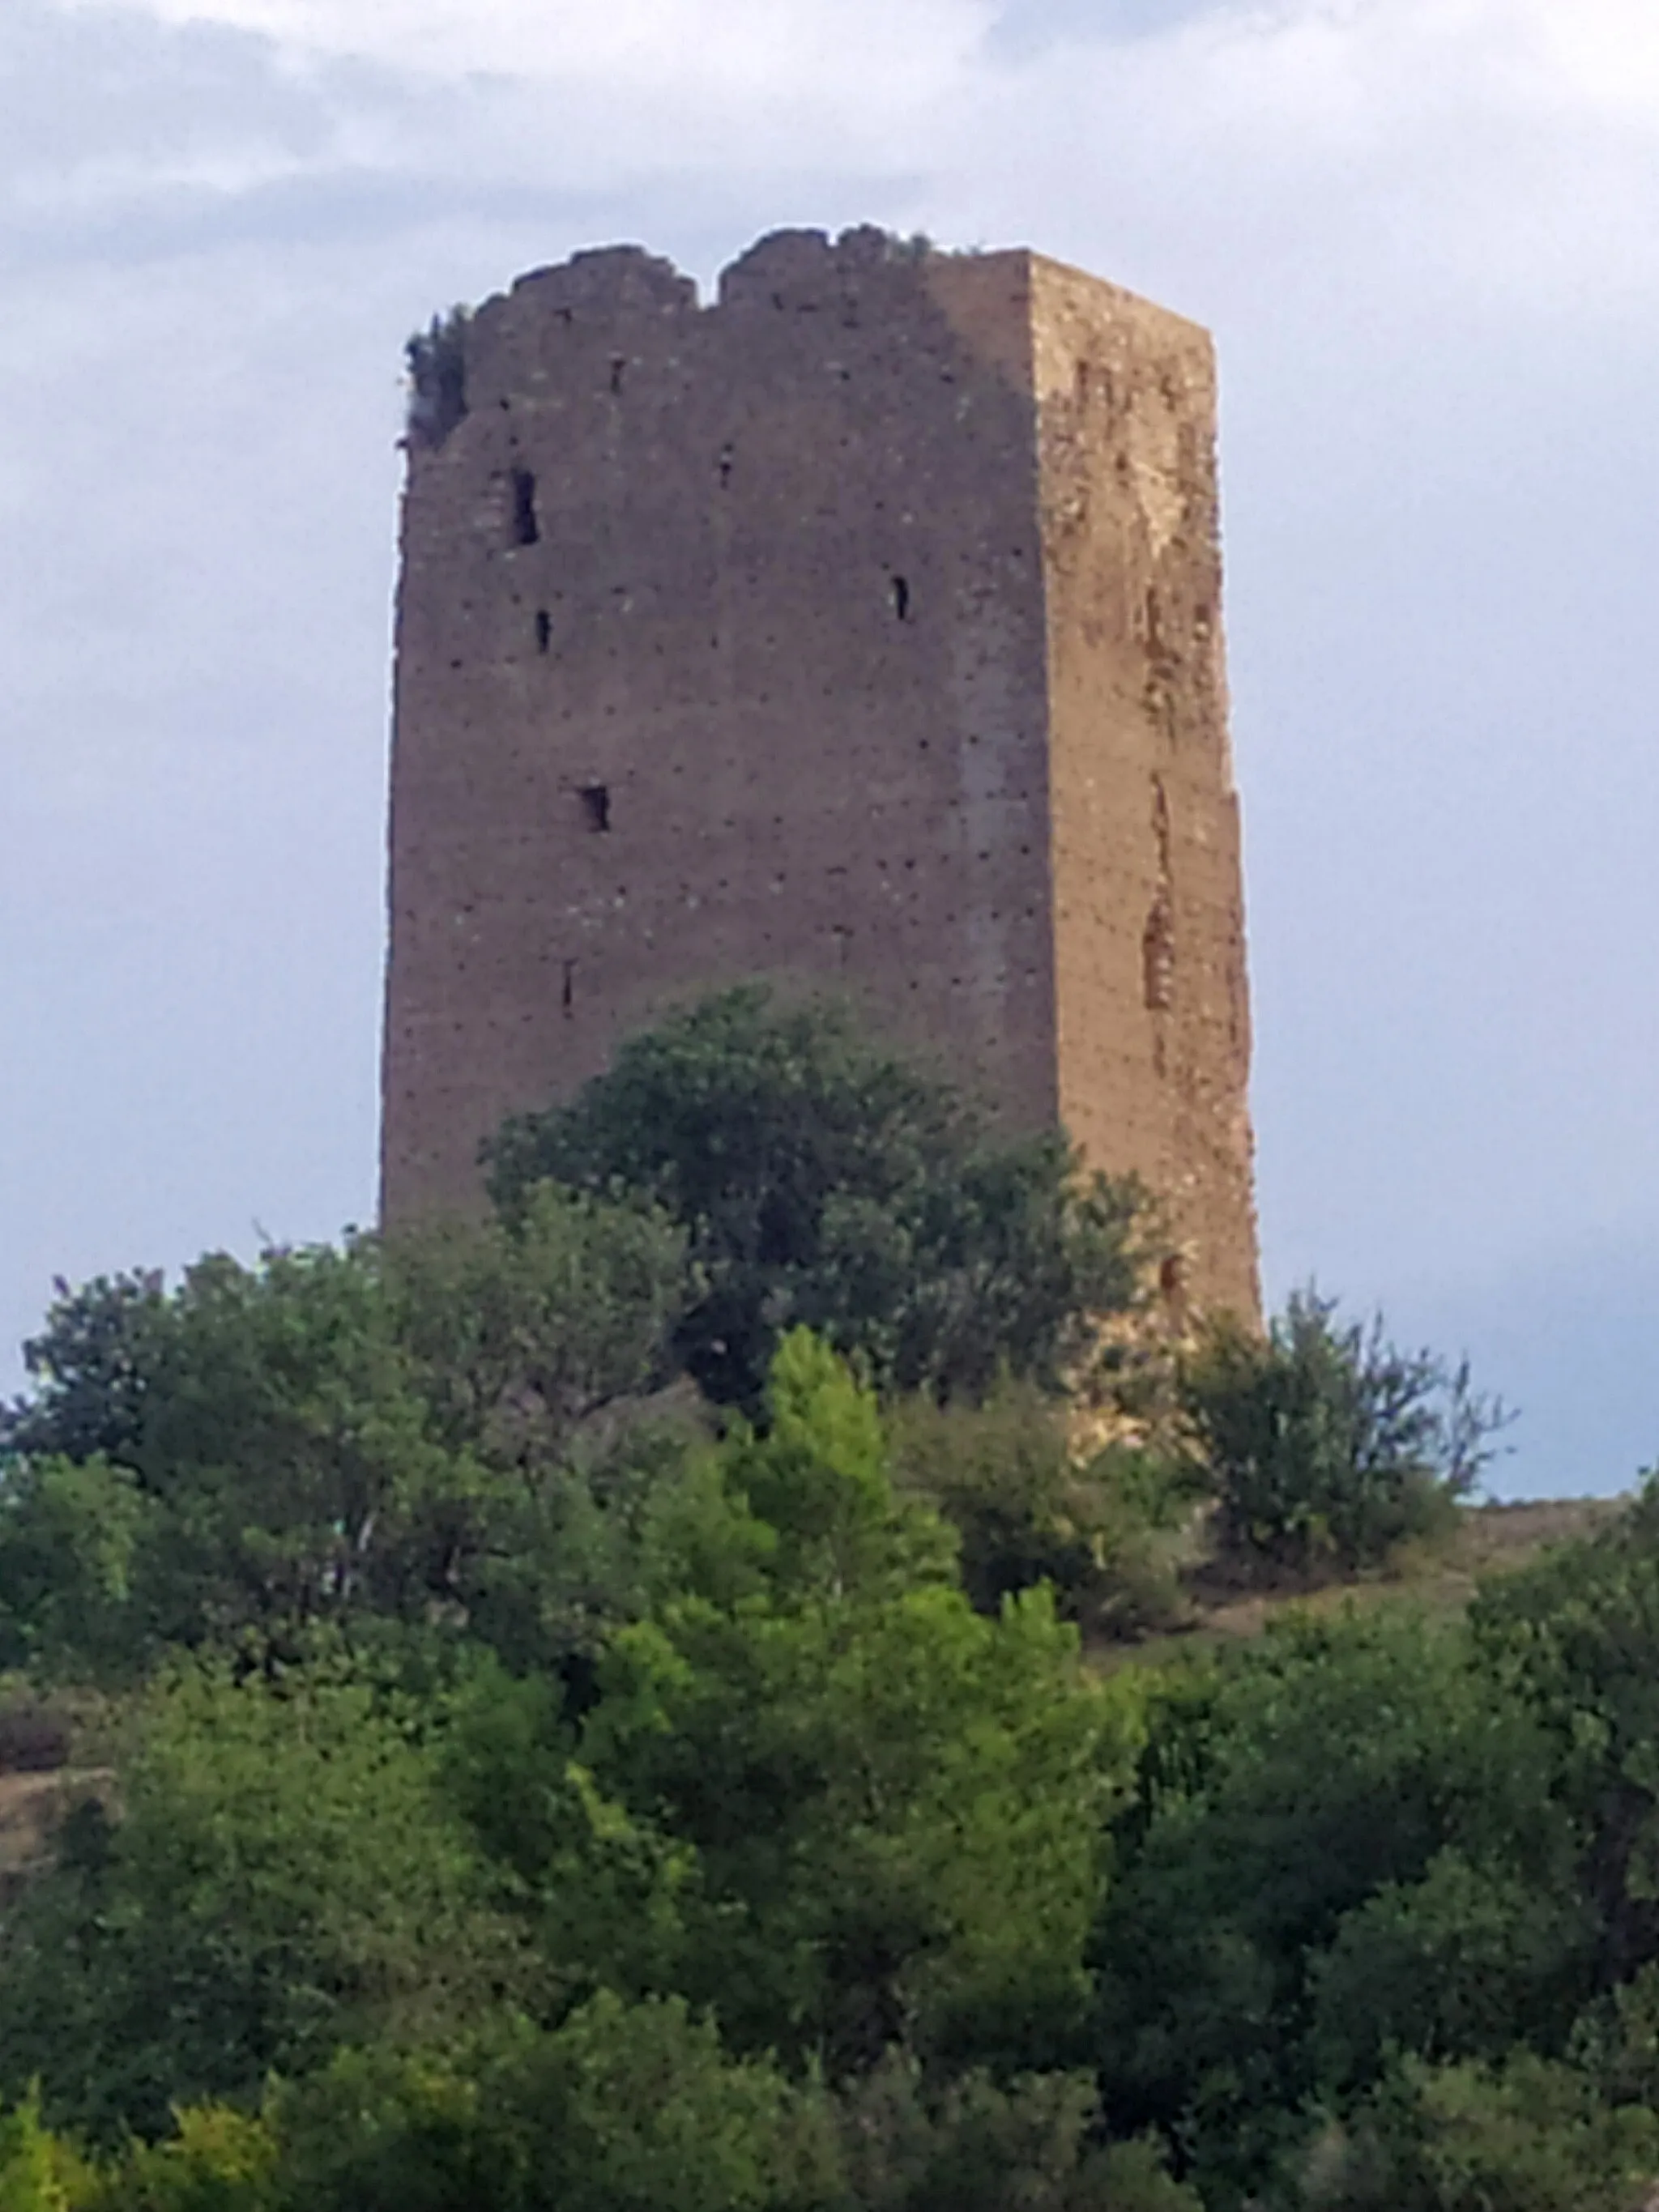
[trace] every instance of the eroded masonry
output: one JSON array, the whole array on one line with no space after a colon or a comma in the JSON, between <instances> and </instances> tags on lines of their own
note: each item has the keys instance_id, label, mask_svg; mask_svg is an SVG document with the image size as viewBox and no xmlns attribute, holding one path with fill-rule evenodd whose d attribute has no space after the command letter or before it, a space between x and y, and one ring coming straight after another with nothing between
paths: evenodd
<instances>
[{"instance_id":1,"label":"eroded masonry","mask_svg":"<svg viewBox=\"0 0 1659 2212\"><path fill-rule=\"evenodd\" d=\"M1098 1167L1137 1172L1165 1199L1184 1249L1184 1286L1204 1305L1258 1311L1239 831L1225 722L1212 347L1203 331L1121 290L1026 251L948 256L866 231L769 236L725 272L712 306L672 266L633 247L591 252L526 277L435 345L422 366L411 428L398 603L383 1135L383 1214L392 1223L478 1202L477 1146L507 1114L569 1096L634 1029L708 988L750 975L854 994L893 1038L946 1062L1020 1127L1062 1121Z\"/></svg>"}]
</instances>

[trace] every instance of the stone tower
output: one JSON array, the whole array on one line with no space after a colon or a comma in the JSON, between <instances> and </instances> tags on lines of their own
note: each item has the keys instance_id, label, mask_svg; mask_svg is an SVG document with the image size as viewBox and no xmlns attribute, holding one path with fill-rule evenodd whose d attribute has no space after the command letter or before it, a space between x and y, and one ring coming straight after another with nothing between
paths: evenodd
<instances>
[{"instance_id":1,"label":"stone tower","mask_svg":"<svg viewBox=\"0 0 1659 2212\"><path fill-rule=\"evenodd\" d=\"M772 234L725 271L712 306L673 267L633 247L582 253L488 301L416 393L398 615L382 1176L388 1223L477 1203L477 1146L507 1114L570 1095L634 1029L707 988L757 974L860 997L886 1034L945 1061L1019 1127L1062 1121L1097 1166L1139 1172L1166 1200L1186 1250L1184 1285L1203 1304L1258 1312L1238 823L1230 763L1222 647L1212 345L1199 327L1027 250L951 256L865 231Z\"/></svg>"}]
</instances>

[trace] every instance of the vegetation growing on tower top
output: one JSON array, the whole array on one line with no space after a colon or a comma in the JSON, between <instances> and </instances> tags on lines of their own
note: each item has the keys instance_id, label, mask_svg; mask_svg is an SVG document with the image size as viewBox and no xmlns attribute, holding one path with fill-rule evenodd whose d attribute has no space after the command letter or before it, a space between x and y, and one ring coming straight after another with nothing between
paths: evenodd
<instances>
[{"instance_id":1,"label":"vegetation growing on tower top","mask_svg":"<svg viewBox=\"0 0 1659 2212\"><path fill-rule=\"evenodd\" d=\"M411 442L432 447L441 447L466 414L465 343L471 316L469 308L458 304L443 315L434 315L426 331L413 333L404 348L409 388L406 427Z\"/></svg>"}]
</instances>

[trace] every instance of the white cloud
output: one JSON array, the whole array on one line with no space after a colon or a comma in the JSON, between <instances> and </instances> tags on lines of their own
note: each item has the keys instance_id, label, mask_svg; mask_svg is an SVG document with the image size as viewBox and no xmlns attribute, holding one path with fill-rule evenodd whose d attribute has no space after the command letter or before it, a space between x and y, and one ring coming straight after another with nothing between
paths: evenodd
<instances>
[{"instance_id":1,"label":"white cloud","mask_svg":"<svg viewBox=\"0 0 1659 2212\"><path fill-rule=\"evenodd\" d=\"M1278 5L1212 4L1144 36L1071 27L1036 50L1013 56L991 38L999 10L978 0L118 0L128 19L264 42L264 75L281 115L227 131L201 107L166 143L81 148L73 166L28 179L27 206L107 201L162 181L226 192L343 169L600 194L667 176L718 201L740 179L866 179L873 211L892 219L915 211L947 238L1039 238L1077 254L1195 224L1222 264L1267 252L1289 283L1327 284L1334 261L1427 289L1464 288L1470 305L1606 300L1620 312L1659 277L1659 235L1645 216L1659 177L1659 15L1644 0L1280 0ZM114 21L109 1L56 0L67 18Z\"/></svg>"},{"instance_id":2,"label":"white cloud","mask_svg":"<svg viewBox=\"0 0 1659 2212\"><path fill-rule=\"evenodd\" d=\"M993 12L983 0L908 0L898 9L884 0L721 0L712 7L673 0L147 0L124 2L174 26L208 21L269 37L294 56L352 57L420 73L479 72L579 82L629 81L647 95L677 85L690 100L715 89L722 101L763 96L783 87L831 99L854 95L887 109L933 86L973 46Z\"/></svg>"}]
</instances>

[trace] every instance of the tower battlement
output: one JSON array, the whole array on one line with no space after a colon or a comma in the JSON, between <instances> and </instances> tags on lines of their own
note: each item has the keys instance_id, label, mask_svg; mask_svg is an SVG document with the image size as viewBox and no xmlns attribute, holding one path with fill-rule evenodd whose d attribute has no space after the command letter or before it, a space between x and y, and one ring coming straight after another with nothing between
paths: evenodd
<instances>
[{"instance_id":1,"label":"tower battlement","mask_svg":"<svg viewBox=\"0 0 1659 2212\"><path fill-rule=\"evenodd\" d=\"M419 391L411 424L398 612L381 1198L390 1223L478 1203L477 1146L507 1115L571 1095L633 1030L703 990L757 975L861 999L884 1033L944 1062L1020 1128L1063 1121L1096 1166L1139 1174L1168 1203L1198 1300L1255 1316L1258 1296L1247 1086L1249 1044L1237 818L1225 721L1212 346L1201 329L1119 289L1025 250L952 256L865 230L770 235L726 269L711 305L669 264L630 246L592 252L524 277L456 331L442 404Z\"/></svg>"}]
</instances>

